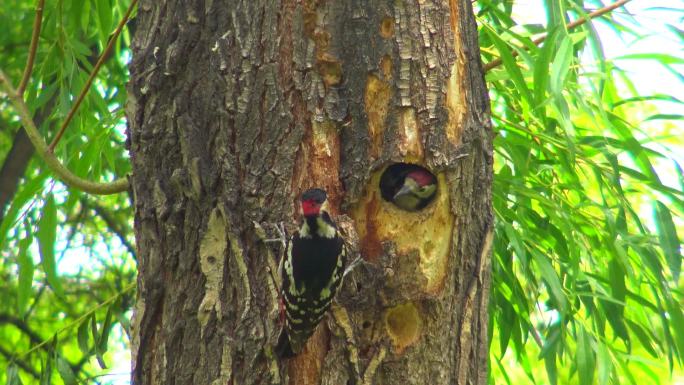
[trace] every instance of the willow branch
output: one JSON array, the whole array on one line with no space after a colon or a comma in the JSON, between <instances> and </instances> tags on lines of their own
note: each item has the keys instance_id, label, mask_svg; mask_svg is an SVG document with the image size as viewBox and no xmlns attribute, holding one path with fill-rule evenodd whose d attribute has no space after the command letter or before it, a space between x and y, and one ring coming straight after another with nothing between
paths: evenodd
<instances>
[{"instance_id":1,"label":"willow branch","mask_svg":"<svg viewBox=\"0 0 684 385\"><path fill-rule=\"evenodd\" d=\"M36 332L30 328L26 322L18 317L8 314L2 313L0 316L0 325L6 324L10 324L14 326L28 336L31 344L36 344L42 342L43 338Z\"/></svg>"},{"instance_id":2,"label":"willow branch","mask_svg":"<svg viewBox=\"0 0 684 385\"><path fill-rule=\"evenodd\" d=\"M566 27L568 30L573 29L595 18L599 17L620 7L621 7L632 0L619 0L614 3L590 13L589 13L587 18L581 18L570 23ZM484 71L486 72L501 65L503 62L501 58L496 59L491 61L484 65ZM549 35L545 34L533 40L533 43L537 46L541 44ZM511 51L510 55L514 58L520 55L518 51ZM520 47L524 50L528 50L528 47Z\"/></svg>"},{"instance_id":3,"label":"willow branch","mask_svg":"<svg viewBox=\"0 0 684 385\"><path fill-rule=\"evenodd\" d=\"M126 232L121 224L114 217L108 210L101 206L93 202L83 199L82 204L88 208L92 209L105 223L110 230L115 234L116 234L120 241L127 249L134 259L136 259L136 250L134 246L128 240L126 236Z\"/></svg>"},{"instance_id":4,"label":"willow branch","mask_svg":"<svg viewBox=\"0 0 684 385\"><path fill-rule=\"evenodd\" d=\"M40 344L45 340L36 332L22 319L12 315L2 313L4 314L0 314L0 324L9 324L14 326L29 337L30 345ZM81 370L79 365L83 366L80 362L75 364L65 359L75 373ZM46 353L51 354L51 348L47 345L43 344L43 347ZM17 364L27 371L29 371L30 366L25 367L21 366L20 361L16 360ZM85 359L90 358L86 356Z\"/></svg>"},{"instance_id":5,"label":"willow branch","mask_svg":"<svg viewBox=\"0 0 684 385\"><path fill-rule=\"evenodd\" d=\"M61 328L56 331L53 336L34 346L30 349L20 354L15 354L16 357L23 357L28 355L38 349L40 349L51 342L60 334L65 331L73 328L80 324L101 309L114 303L118 299L136 287L137 283L133 282L122 290L113 296L101 303L100 303L80 316L72 322Z\"/></svg>"},{"instance_id":6,"label":"willow branch","mask_svg":"<svg viewBox=\"0 0 684 385\"><path fill-rule=\"evenodd\" d=\"M35 378L40 380L41 375L32 367L27 363L23 361L19 360L14 360L13 352L6 349L0 345L0 355L4 356L7 362L16 364L20 368Z\"/></svg>"},{"instance_id":7,"label":"willow branch","mask_svg":"<svg viewBox=\"0 0 684 385\"><path fill-rule=\"evenodd\" d=\"M31 76L36 54L39 37L42 25L42 17L45 0L38 0L31 39L27 61L21 81L17 89L18 96L22 97Z\"/></svg>"},{"instance_id":8,"label":"willow branch","mask_svg":"<svg viewBox=\"0 0 684 385\"><path fill-rule=\"evenodd\" d=\"M137 2L137 0L132 0L126 12L113 33L105 49L99 57L84 86L75 102L72 106L60 128L56 135L48 147L49 152L53 152L55 147L62 137L65 131L81 104L86 95L89 91L95 78L106 59L109 55L114 45L128 20L133 9Z\"/></svg>"},{"instance_id":9,"label":"willow branch","mask_svg":"<svg viewBox=\"0 0 684 385\"><path fill-rule=\"evenodd\" d=\"M48 147L35 125L27 107L23 100L14 89L3 71L0 68L0 85L5 91L19 116L28 136L41 159L46 162L48 166L58 177L63 182L70 187L75 188L91 194L102 195L112 194L126 191L129 185L127 178L121 178L112 182L104 183L93 182L80 178L67 169L48 148Z\"/></svg>"}]
</instances>

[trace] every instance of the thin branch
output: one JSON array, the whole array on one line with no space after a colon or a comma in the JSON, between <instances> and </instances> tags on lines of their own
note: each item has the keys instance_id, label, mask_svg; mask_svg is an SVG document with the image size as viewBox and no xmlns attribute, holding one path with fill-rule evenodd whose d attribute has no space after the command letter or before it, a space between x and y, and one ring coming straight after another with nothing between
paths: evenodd
<instances>
[{"instance_id":1,"label":"thin branch","mask_svg":"<svg viewBox=\"0 0 684 385\"><path fill-rule=\"evenodd\" d=\"M80 316L72 322L57 330L53 335L53 336L34 346L30 349L22 353L17 355L17 357L22 357L26 356L34 351L42 348L53 341L53 339L63 332L81 324L86 319L99 310L113 303L128 292L136 288L137 283L133 282L121 291L103 302L99 304Z\"/></svg>"},{"instance_id":2,"label":"thin branch","mask_svg":"<svg viewBox=\"0 0 684 385\"><path fill-rule=\"evenodd\" d=\"M101 54L87 81L77 99L73 105L55 137L48 147L49 152L53 152L55 147L62 137L67 127L73 118L84 98L90 89L93 81L106 59L109 55L118 37L129 19L131 13L138 0L132 0L125 14L112 35L105 49Z\"/></svg>"},{"instance_id":3,"label":"thin branch","mask_svg":"<svg viewBox=\"0 0 684 385\"><path fill-rule=\"evenodd\" d=\"M12 315L2 313L4 314L0 314L0 325L5 324L11 324L28 336L30 341L32 345L40 344L44 341L42 337L36 332L23 320L19 318ZM66 361L70 366L75 373L79 372L83 364L81 362L74 364L65 358ZM51 350L48 346L43 344L45 352L49 354ZM22 367L23 370L29 371L26 367ZM22 361L17 361L18 365L22 366L18 363ZM0 345L0 350L2 347Z\"/></svg>"},{"instance_id":4,"label":"thin branch","mask_svg":"<svg viewBox=\"0 0 684 385\"><path fill-rule=\"evenodd\" d=\"M40 335L29 327L27 323L23 320L15 316L8 314L0 314L0 325L5 324L10 324L14 326L20 330L29 337L31 344L42 343L43 339Z\"/></svg>"},{"instance_id":5,"label":"thin branch","mask_svg":"<svg viewBox=\"0 0 684 385\"><path fill-rule=\"evenodd\" d=\"M576 20L568 24L566 28L569 30L584 24L588 21L601 16L623 6L632 0L619 0L612 4L597 10L588 14L588 17ZM501 65L504 61L500 58L491 61L484 65L484 71L487 72L492 69ZM545 34L533 40L533 43L537 46L541 44L549 35ZM510 55L514 58L519 55L519 51L511 51ZM520 47L525 50L529 49L526 47Z\"/></svg>"},{"instance_id":6,"label":"thin branch","mask_svg":"<svg viewBox=\"0 0 684 385\"><path fill-rule=\"evenodd\" d=\"M34 296L34 300L25 314L24 317L29 318L35 309L38 305L40 300L46 289L46 285L41 285L38 290L37 294Z\"/></svg>"},{"instance_id":7,"label":"thin branch","mask_svg":"<svg viewBox=\"0 0 684 385\"><path fill-rule=\"evenodd\" d=\"M83 199L81 202L84 206L93 210L105 223L110 230L115 234L116 234L120 241L128 250L131 255L136 259L136 252L135 248L128 240L126 236L126 232L122 228L119 223L108 210L101 206L93 202Z\"/></svg>"},{"instance_id":8,"label":"thin branch","mask_svg":"<svg viewBox=\"0 0 684 385\"><path fill-rule=\"evenodd\" d=\"M28 373L36 379L40 379L41 375L37 371L24 361L16 360L14 358L12 352L8 351L4 347L0 346L0 354L4 356L8 362L16 364L20 368Z\"/></svg>"},{"instance_id":9,"label":"thin branch","mask_svg":"<svg viewBox=\"0 0 684 385\"><path fill-rule=\"evenodd\" d=\"M31 75L35 59L39 37L42 25L42 17L44 5L44 0L38 0L31 39L27 61L21 81L17 89L18 95L23 98L23 94L25 90Z\"/></svg>"},{"instance_id":10,"label":"thin branch","mask_svg":"<svg viewBox=\"0 0 684 385\"><path fill-rule=\"evenodd\" d=\"M26 105L23 100L15 91L9 81L4 72L0 69L0 85L8 95L23 124L28 136L40 157L46 162L48 166L60 179L63 182L70 187L79 189L90 194L103 195L112 194L122 192L127 190L129 185L127 178L121 178L109 183L100 183L88 181L77 176L70 171L64 166L61 163L52 152L48 150L47 145L38 131Z\"/></svg>"},{"instance_id":11,"label":"thin branch","mask_svg":"<svg viewBox=\"0 0 684 385\"><path fill-rule=\"evenodd\" d=\"M5 210L15 195L19 185L20 180L24 175L30 159L33 157L35 150L23 126L20 127L15 136L10 150L0 168L0 223L4 217ZM54 93L45 104L34 113L33 120L37 128L41 127L51 114L58 98L60 94ZM90 50L92 53L88 60L91 68L94 66L99 56L99 52L96 54L97 46L91 46ZM55 79L50 78L41 80L44 84L51 84ZM0 125L7 122L0 120Z\"/></svg>"}]
</instances>

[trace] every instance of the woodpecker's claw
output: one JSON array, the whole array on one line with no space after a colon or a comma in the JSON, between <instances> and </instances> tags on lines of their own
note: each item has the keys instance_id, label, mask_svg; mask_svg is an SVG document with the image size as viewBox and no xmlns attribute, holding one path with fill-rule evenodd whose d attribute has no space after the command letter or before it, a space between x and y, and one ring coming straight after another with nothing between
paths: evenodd
<instances>
[{"instance_id":1,"label":"woodpecker's claw","mask_svg":"<svg viewBox=\"0 0 684 385\"><path fill-rule=\"evenodd\" d=\"M346 275L350 273L359 265L365 261L363 259L359 254L346 268L343 273L342 278L346 277Z\"/></svg>"}]
</instances>

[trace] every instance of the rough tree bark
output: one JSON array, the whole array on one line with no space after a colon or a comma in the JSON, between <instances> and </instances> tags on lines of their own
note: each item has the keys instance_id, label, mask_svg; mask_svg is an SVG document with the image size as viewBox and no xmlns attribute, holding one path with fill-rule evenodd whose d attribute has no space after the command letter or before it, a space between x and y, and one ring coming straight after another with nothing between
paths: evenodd
<instances>
[{"instance_id":1,"label":"rough tree bark","mask_svg":"<svg viewBox=\"0 0 684 385\"><path fill-rule=\"evenodd\" d=\"M133 383L139 384L485 384L487 371L489 271L492 219L490 197L492 170L492 146L488 103L470 0L266 1L141 0L131 68L128 105L139 272L139 295L134 324ZM300 192L314 185L328 190L333 211L359 239L352 242L366 261L347 278L332 313L319 327L302 356L280 363L271 352L278 336L277 294L271 274L275 266L275 248L261 241L268 223L296 222L295 201ZM422 165L438 176L439 186L436 200L421 212L404 212L381 198L377 181L387 166L400 161Z\"/></svg>"}]
</instances>

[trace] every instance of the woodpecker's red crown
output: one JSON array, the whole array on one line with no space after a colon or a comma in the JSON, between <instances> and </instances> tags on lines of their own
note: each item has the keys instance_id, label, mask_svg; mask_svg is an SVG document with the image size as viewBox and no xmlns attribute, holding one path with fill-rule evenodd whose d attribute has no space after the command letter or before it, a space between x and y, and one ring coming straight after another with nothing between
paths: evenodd
<instances>
[{"instance_id":1,"label":"woodpecker's red crown","mask_svg":"<svg viewBox=\"0 0 684 385\"><path fill-rule=\"evenodd\" d=\"M323 205L327 199L326 191L318 188L307 189L302 195L301 198L301 205L302 211L304 216L314 216L319 215L320 210Z\"/></svg>"}]
</instances>

